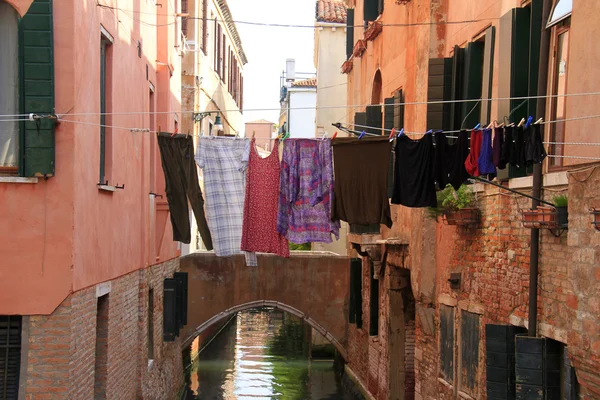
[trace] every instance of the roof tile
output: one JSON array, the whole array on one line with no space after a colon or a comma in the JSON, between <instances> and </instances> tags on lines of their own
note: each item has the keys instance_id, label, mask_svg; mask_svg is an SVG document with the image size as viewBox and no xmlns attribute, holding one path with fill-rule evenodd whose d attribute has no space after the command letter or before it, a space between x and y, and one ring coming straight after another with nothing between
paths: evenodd
<instances>
[{"instance_id":1,"label":"roof tile","mask_svg":"<svg viewBox=\"0 0 600 400\"><path fill-rule=\"evenodd\" d=\"M292 87L316 87L317 85L317 79L315 78L310 78L312 79L307 79L293 82L292 85Z\"/></svg>"},{"instance_id":2,"label":"roof tile","mask_svg":"<svg viewBox=\"0 0 600 400\"><path fill-rule=\"evenodd\" d=\"M317 22L341 23L345 24L347 15L346 6L342 0L318 0L316 3L316 18Z\"/></svg>"}]
</instances>

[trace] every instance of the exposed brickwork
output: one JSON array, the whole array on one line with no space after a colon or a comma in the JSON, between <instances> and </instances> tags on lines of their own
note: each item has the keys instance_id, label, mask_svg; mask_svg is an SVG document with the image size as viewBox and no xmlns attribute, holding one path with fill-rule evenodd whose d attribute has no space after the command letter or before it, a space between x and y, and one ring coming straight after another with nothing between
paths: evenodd
<instances>
[{"instance_id":1,"label":"exposed brickwork","mask_svg":"<svg viewBox=\"0 0 600 400\"><path fill-rule=\"evenodd\" d=\"M33 316L29 318L29 351L27 360L26 399L54 399L85 400L94 398L94 383L105 381L106 399L174 399L183 382L180 341L162 343L162 281L179 269L179 259L174 259L161 264L132 273L111 281L107 299L108 323L105 360L97 359L96 327L98 303L95 286L71 294L50 316ZM155 358L150 367L147 358L148 287L154 288L154 332ZM97 361L106 363L106 377L95 379Z\"/></svg>"}]
</instances>

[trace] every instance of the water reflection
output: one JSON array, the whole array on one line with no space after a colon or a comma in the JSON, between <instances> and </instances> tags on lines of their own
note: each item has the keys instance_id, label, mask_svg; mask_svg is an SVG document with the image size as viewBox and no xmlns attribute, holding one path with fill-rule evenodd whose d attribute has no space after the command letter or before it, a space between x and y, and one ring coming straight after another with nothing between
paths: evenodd
<instances>
[{"instance_id":1,"label":"water reflection","mask_svg":"<svg viewBox=\"0 0 600 400\"><path fill-rule=\"evenodd\" d=\"M333 368L333 361L309 361L310 341L310 328L295 317L276 310L263 309L242 312L203 350L188 372L188 400L200 399L215 400L275 399L288 400L340 400L355 400L349 395L344 393L340 380Z\"/></svg>"}]
</instances>

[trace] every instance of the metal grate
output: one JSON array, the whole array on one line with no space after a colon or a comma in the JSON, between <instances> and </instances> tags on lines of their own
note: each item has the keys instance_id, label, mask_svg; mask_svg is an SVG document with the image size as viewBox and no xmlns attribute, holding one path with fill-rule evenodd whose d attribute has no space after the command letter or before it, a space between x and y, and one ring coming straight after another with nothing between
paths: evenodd
<instances>
[{"instance_id":1,"label":"metal grate","mask_svg":"<svg viewBox=\"0 0 600 400\"><path fill-rule=\"evenodd\" d=\"M21 339L22 316L0 316L0 400L16 400L18 398L20 363Z\"/></svg>"}]
</instances>

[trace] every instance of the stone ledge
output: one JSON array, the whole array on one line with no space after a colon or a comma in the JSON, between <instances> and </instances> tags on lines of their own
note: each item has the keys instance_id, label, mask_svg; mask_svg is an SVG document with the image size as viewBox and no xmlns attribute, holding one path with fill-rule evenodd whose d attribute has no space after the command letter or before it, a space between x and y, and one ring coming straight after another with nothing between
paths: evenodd
<instances>
[{"instance_id":1,"label":"stone ledge","mask_svg":"<svg viewBox=\"0 0 600 400\"><path fill-rule=\"evenodd\" d=\"M31 184L39 183L38 182L38 178L36 177L0 177L0 183Z\"/></svg>"}]
</instances>

